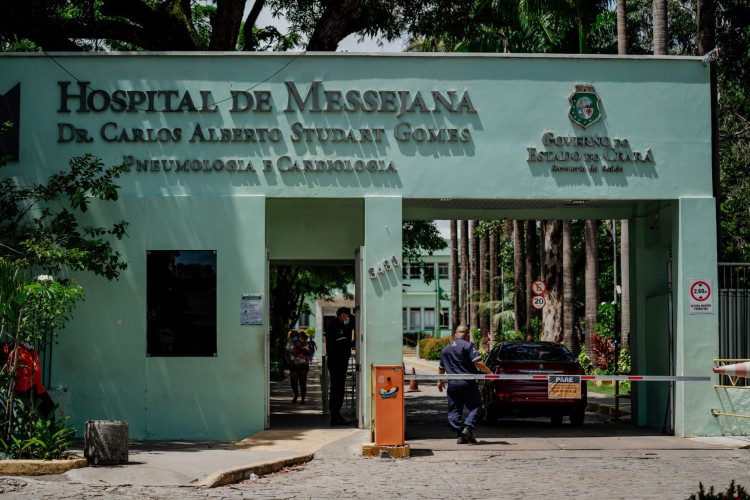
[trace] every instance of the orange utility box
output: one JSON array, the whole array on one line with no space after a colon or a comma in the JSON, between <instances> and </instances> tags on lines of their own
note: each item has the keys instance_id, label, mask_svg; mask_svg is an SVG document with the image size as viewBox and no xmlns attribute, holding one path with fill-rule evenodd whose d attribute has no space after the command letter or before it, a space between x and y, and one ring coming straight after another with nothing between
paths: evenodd
<instances>
[{"instance_id":1,"label":"orange utility box","mask_svg":"<svg viewBox=\"0 0 750 500\"><path fill-rule=\"evenodd\" d=\"M404 370L402 366L388 365L382 365L373 367L374 391L373 395L374 403L374 441L376 445L399 446L404 446L405 436L404 383Z\"/></svg>"}]
</instances>

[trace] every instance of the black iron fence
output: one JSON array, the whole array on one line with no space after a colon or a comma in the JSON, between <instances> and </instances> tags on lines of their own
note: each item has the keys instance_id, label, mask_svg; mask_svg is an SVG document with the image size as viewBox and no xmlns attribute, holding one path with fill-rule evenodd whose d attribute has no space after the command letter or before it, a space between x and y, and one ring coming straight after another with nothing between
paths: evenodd
<instances>
[{"instance_id":1,"label":"black iron fence","mask_svg":"<svg viewBox=\"0 0 750 500\"><path fill-rule=\"evenodd\" d=\"M735 360L742 360L750 358L750 263L719 263L719 357L723 360L722 364L728 364ZM747 385L747 379L741 379L742 385Z\"/></svg>"}]
</instances>

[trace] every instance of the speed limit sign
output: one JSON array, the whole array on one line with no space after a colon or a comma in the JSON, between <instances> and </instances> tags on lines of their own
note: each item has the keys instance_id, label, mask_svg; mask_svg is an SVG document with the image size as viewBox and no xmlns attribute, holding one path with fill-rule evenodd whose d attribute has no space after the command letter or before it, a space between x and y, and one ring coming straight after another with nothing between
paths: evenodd
<instances>
[{"instance_id":1,"label":"speed limit sign","mask_svg":"<svg viewBox=\"0 0 750 500\"><path fill-rule=\"evenodd\" d=\"M534 307L534 309L539 310L543 309L546 304L546 298L541 295L537 295L532 298L532 307Z\"/></svg>"}]
</instances>

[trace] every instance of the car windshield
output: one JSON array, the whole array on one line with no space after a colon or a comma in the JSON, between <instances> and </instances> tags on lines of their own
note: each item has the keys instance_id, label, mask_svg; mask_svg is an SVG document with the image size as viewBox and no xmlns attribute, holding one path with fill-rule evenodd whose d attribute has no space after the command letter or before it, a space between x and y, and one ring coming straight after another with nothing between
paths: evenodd
<instances>
[{"instance_id":1,"label":"car windshield","mask_svg":"<svg viewBox=\"0 0 750 500\"><path fill-rule=\"evenodd\" d=\"M498 361L548 361L567 362L574 361L572 354L562 345L532 344L507 344L500 349L497 357Z\"/></svg>"}]
</instances>

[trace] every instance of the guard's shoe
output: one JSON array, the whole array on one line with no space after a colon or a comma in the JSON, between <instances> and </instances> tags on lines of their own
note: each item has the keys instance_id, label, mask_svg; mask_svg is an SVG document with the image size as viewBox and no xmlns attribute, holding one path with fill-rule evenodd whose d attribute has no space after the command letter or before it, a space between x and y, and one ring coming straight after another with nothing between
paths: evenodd
<instances>
[{"instance_id":1,"label":"guard's shoe","mask_svg":"<svg viewBox=\"0 0 750 500\"><path fill-rule=\"evenodd\" d=\"M466 444L469 442L462 436L460 434L457 440L457 444Z\"/></svg>"},{"instance_id":2,"label":"guard's shoe","mask_svg":"<svg viewBox=\"0 0 750 500\"><path fill-rule=\"evenodd\" d=\"M460 436L464 439L466 443L472 444L476 444L478 442L477 441L474 436L473 433L472 429L467 426L468 427L464 427L460 434Z\"/></svg>"}]
</instances>

